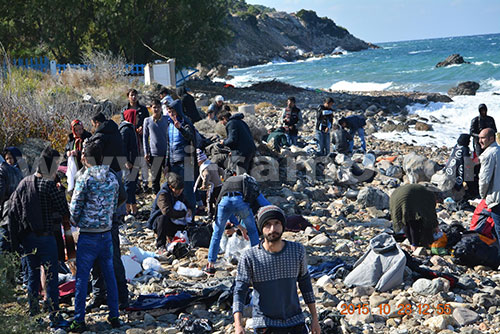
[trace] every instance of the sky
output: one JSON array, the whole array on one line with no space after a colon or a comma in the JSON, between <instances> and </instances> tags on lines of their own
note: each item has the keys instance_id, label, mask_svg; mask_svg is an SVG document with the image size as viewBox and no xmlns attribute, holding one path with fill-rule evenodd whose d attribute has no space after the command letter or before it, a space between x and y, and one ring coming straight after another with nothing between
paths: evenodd
<instances>
[{"instance_id":1,"label":"sky","mask_svg":"<svg viewBox=\"0 0 500 334\"><path fill-rule=\"evenodd\" d=\"M348 29L351 34L365 41L374 43L456 36L475 35L493 33L500 33L500 0L246 0L251 4L259 4L274 8L279 11L296 12L302 9L315 10L320 17L326 16L332 19L335 23Z\"/></svg>"}]
</instances>

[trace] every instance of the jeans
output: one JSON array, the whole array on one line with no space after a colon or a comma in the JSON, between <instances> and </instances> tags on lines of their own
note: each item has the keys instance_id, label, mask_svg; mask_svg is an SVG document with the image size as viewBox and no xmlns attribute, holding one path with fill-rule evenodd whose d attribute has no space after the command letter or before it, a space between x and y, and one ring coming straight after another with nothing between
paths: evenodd
<instances>
[{"instance_id":1,"label":"jeans","mask_svg":"<svg viewBox=\"0 0 500 334\"><path fill-rule=\"evenodd\" d=\"M170 171L179 175L183 178L184 182L184 189L183 193L185 198L188 203L186 203L188 208L192 210L193 214L195 213L196 204L196 200L193 188L194 186L194 173L190 175L186 176L185 173L185 169L184 164L175 164L172 166L170 166Z\"/></svg>"},{"instance_id":2,"label":"jeans","mask_svg":"<svg viewBox=\"0 0 500 334\"><path fill-rule=\"evenodd\" d=\"M323 156L327 156L330 152L330 133L328 132L317 131L316 133L316 137L318 142L319 151L318 155Z\"/></svg>"},{"instance_id":3,"label":"jeans","mask_svg":"<svg viewBox=\"0 0 500 334\"><path fill-rule=\"evenodd\" d=\"M56 240L53 234L40 236L30 231L21 241L24 251L25 264L27 265L28 281L27 287L28 289L28 297L31 316L39 312L39 306L38 301L40 285L40 268L42 264L46 269L48 305L51 312L59 309L58 269L58 253Z\"/></svg>"},{"instance_id":4,"label":"jeans","mask_svg":"<svg viewBox=\"0 0 500 334\"><path fill-rule=\"evenodd\" d=\"M296 135L286 134L287 139L288 143L289 146L293 145L297 146L298 140L298 135Z\"/></svg>"},{"instance_id":5,"label":"jeans","mask_svg":"<svg viewBox=\"0 0 500 334\"><path fill-rule=\"evenodd\" d=\"M119 224L114 223L111 230L113 259L113 268L118 290L118 297L120 305L128 305L128 289L125 274L125 269L121 260L119 233ZM101 271L99 263L95 261L92 273L93 278L92 282L94 299L99 300L104 300L106 297L106 292L105 279Z\"/></svg>"},{"instance_id":6,"label":"jeans","mask_svg":"<svg viewBox=\"0 0 500 334\"><path fill-rule=\"evenodd\" d=\"M253 160L255 156L255 152L245 156L240 156L232 153L230 157L229 158L229 164L228 169L233 170L231 171L236 172L236 175L241 175L245 173L251 175L251 170L253 166Z\"/></svg>"},{"instance_id":7,"label":"jeans","mask_svg":"<svg viewBox=\"0 0 500 334\"><path fill-rule=\"evenodd\" d=\"M80 322L85 322L85 304L87 293L87 288L90 271L95 261L98 261L106 282L107 292L107 300L110 317L118 317L119 313L118 308L118 295L117 286L113 266L113 252L111 231L100 233L80 233L77 246L76 263L77 268L76 279L75 306L75 321Z\"/></svg>"},{"instance_id":8,"label":"jeans","mask_svg":"<svg viewBox=\"0 0 500 334\"><path fill-rule=\"evenodd\" d=\"M154 194L157 194L160 190L160 184L162 173L163 167L164 169L165 160L165 156L154 156L152 157L151 170L151 174L153 179L152 184Z\"/></svg>"},{"instance_id":9,"label":"jeans","mask_svg":"<svg viewBox=\"0 0 500 334\"><path fill-rule=\"evenodd\" d=\"M126 204L136 204L136 190L138 178L138 174L136 170L132 169L131 170L125 169L123 172L123 177L124 187L127 194L127 197ZM133 177L134 175L135 173L135 178Z\"/></svg>"},{"instance_id":10,"label":"jeans","mask_svg":"<svg viewBox=\"0 0 500 334\"><path fill-rule=\"evenodd\" d=\"M210 243L208 255L208 260L211 264L216 262L220 247L220 243L225 227L226 223L232 215L238 216L243 222L247 230L250 241L252 246L259 244L259 238L253 214L249 204L243 200L243 196L224 196L218 205L217 212L217 220L215 224L214 229Z\"/></svg>"},{"instance_id":11,"label":"jeans","mask_svg":"<svg viewBox=\"0 0 500 334\"><path fill-rule=\"evenodd\" d=\"M355 130L351 131L350 132L352 138L349 142L349 151L351 152L353 151L354 143L354 135L357 133L359 137L361 142L361 146L364 152L365 151L366 153L366 146L364 129L362 127Z\"/></svg>"}]
</instances>

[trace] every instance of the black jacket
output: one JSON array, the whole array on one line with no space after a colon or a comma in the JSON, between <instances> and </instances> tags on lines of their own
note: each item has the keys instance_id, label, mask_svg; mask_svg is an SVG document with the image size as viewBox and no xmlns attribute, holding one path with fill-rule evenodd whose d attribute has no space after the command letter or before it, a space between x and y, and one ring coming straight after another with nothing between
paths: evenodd
<instances>
[{"instance_id":1,"label":"black jacket","mask_svg":"<svg viewBox=\"0 0 500 334\"><path fill-rule=\"evenodd\" d=\"M471 121L470 132L471 135L475 134L479 134L481 130L488 128L492 128L496 134L497 130L493 117L489 116L485 116L484 118L479 116L477 116Z\"/></svg>"},{"instance_id":2,"label":"black jacket","mask_svg":"<svg viewBox=\"0 0 500 334\"><path fill-rule=\"evenodd\" d=\"M299 122L300 118L299 113L300 115L300 109L295 106L291 108L287 107L283 115L283 124L284 122L286 132L290 134L291 135L297 135L298 133L297 125Z\"/></svg>"},{"instance_id":3,"label":"black jacket","mask_svg":"<svg viewBox=\"0 0 500 334\"><path fill-rule=\"evenodd\" d=\"M73 133L69 133L68 136L68 142L65 148L66 157L67 157L67 153L68 151L72 151L74 148L75 143L75 139ZM76 158L77 164L78 169L81 169L83 166L81 162L81 152L78 152L78 154ZM92 134L86 130L85 129L82 135L82 140L88 139L88 138L92 137Z\"/></svg>"},{"instance_id":4,"label":"black jacket","mask_svg":"<svg viewBox=\"0 0 500 334\"><path fill-rule=\"evenodd\" d=\"M253 138L252 134L247 124L243 121L244 115L239 113L230 117L230 118L226 126L227 137L224 141L224 145L230 148L232 156L249 156L255 154L256 148Z\"/></svg>"},{"instance_id":5,"label":"black jacket","mask_svg":"<svg viewBox=\"0 0 500 334\"><path fill-rule=\"evenodd\" d=\"M124 107L122 108L121 115L121 121L125 120L124 119L123 114L125 110L132 109L136 109L137 111L137 128L142 127L145 119L146 118L150 116L148 109L144 106L138 103L137 107L135 108L131 107L129 103Z\"/></svg>"},{"instance_id":6,"label":"black jacket","mask_svg":"<svg viewBox=\"0 0 500 334\"><path fill-rule=\"evenodd\" d=\"M336 151L339 153L345 154L349 153L349 141L352 140L352 136L344 129L342 127L338 127L340 128L332 132L332 142L335 146Z\"/></svg>"},{"instance_id":7,"label":"black jacket","mask_svg":"<svg viewBox=\"0 0 500 334\"><path fill-rule=\"evenodd\" d=\"M1 162L0 165L0 208L5 201L9 199L10 195L15 191L19 183L23 179L22 172L18 169L11 166L6 162ZM3 213L0 211L0 215Z\"/></svg>"},{"instance_id":8,"label":"black jacket","mask_svg":"<svg viewBox=\"0 0 500 334\"><path fill-rule=\"evenodd\" d=\"M202 119L198 110L195 103L195 100L193 96L187 93L186 89L184 87L181 87L177 88L177 94L181 99L184 115L190 119L192 123L198 122Z\"/></svg>"},{"instance_id":9,"label":"black jacket","mask_svg":"<svg viewBox=\"0 0 500 334\"><path fill-rule=\"evenodd\" d=\"M121 167L120 163L124 164L122 160L118 161L118 157L123 159L124 155L123 148L123 142L117 125L114 121L110 120L106 120L97 128L95 134L88 140L95 141L101 145L102 145L103 155L105 160L102 162L105 164L110 164L111 169L116 172L121 171ZM108 162L112 159L110 163Z\"/></svg>"},{"instance_id":10,"label":"black jacket","mask_svg":"<svg viewBox=\"0 0 500 334\"><path fill-rule=\"evenodd\" d=\"M317 130L324 132L325 128L326 129L330 130L333 123L333 110L329 109L323 105L320 105L317 110L316 125L316 130Z\"/></svg>"},{"instance_id":11,"label":"black jacket","mask_svg":"<svg viewBox=\"0 0 500 334\"><path fill-rule=\"evenodd\" d=\"M137 137L134 125L131 123L123 120L120 124L119 129L123 144L123 150L125 154L127 161L134 164L136 159L138 155L138 144Z\"/></svg>"}]
</instances>

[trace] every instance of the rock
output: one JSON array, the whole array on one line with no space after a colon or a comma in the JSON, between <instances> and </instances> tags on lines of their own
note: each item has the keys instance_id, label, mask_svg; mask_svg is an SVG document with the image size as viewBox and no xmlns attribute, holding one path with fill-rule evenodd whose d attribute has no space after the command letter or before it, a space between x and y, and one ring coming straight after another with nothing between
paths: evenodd
<instances>
[{"instance_id":1,"label":"rock","mask_svg":"<svg viewBox=\"0 0 500 334\"><path fill-rule=\"evenodd\" d=\"M449 289L449 283L446 279L437 278L432 280L421 278L414 282L412 286L413 290L417 293L423 295L435 295L441 292L447 292Z\"/></svg>"},{"instance_id":2,"label":"rock","mask_svg":"<svg viewBox=\"0 0 500 334\"><path fill-rule=\"evenodd\" d=\"M387 176L396 178L400 179L403 175L403 171L401 167L393 165L390 166L390 167L386 169L385 174Z\"/></svg>"},{"instance_id":3,"label":"rock","mask_svg":"<svg viewBox=\"0 0 500 334\"><path fill-rule=\"evenodd\" d=\"M322 287L323 287L330 284L331 285L333 285L333 281L331 280L330 276L326 275L324 275L317 280L316 285Z\"/></svg>"},{"instance_id":4,"label":"rock","mask_svg":"<svg viewBox=\"0 0 500 334\"><path fill-rule=\"evenodd\" d=\"M125 333L128 334L144 334L146 333L144 329L136 328L129 328L131 329L127 329Z\"/></svg>"},{"instance_id":5,"label":"rock","mask_svg":"<svg viewBox=\"0 0 500 334\"><path fill-rule=\"evenodd\" d=\"M448 95L452 96L461 95L475 95L477 90L479 89L480 85L479 83L473 81L469 81L465 82L459 83L457 87L454 87L448 90Z\"/></svg>"},{"instance_id":6,"label":"rock","mask_svg":"<svg viewBox=\"0 0 500 334\"><path fill-rule=\"evenodd\" d=\"M352 314L347 314L346 319L350 325L355 326L366 324L370 323L374 321L374 317L373 316L369 311L368 314L364 314L359 312L355 312Z\"/></svg>"},{"instance_id":7,"label":"rock","mask_svg":"<svg viewBox=\"0 0 500 334\"><path fill-rule=\"evenodd\" d=\"M370 308L373 309L377 307L382 304L390 302L389 301L389 299L378 294L375 294L375 293L371 295L369 299Z\"/></svg>"},{"instance_id":8,"label":"rock","mask_svg":"<svg viewBox=\"0 0 500 334\"><path fill-rule=\"evenodd\" d=\"M380 210L389 208L389 197L383 190L372 187L367 187L362 189L359 193L357 197L357 203L365 207L371 207L373 206Z\"/></svg>"},{"instance_id":9,"label":"rock","mask_svg":"<svg viewBox=\"0 0 500 334\"><path fill-rule=\"evenodd\" d=\"M323 246L327 246L332 244L332 240L324 233L323 233L313 237L310 241L309 239L309 244L312 245Z\"/></svg>"},{"instance_id":10,"label":"rock","mask_svg":"<svg viewBox=\"0 0 500 334\"><path fill-rule=\"evenodd\" d=\"M228 69L226 66L222 65L218 65L210 70L206 75L207 76L211 79L218 78L225 78L228 74Z\"/></svg>"},{"instance_id":11,"label":"rock","mask_svg":"<svg viewBox=\"0 0 500 334\"><path fill-rule=\"evenodd\" d=\"M435 174L439 167L435 162L429 159L414 152L404 155L403 162L402 166L404 171L408 176L410 183L415 183L425 181L429 181L431 177Z\"/></svg>"},{"instance_id":12,"label":"rock","mask_svg":"<svg viewBox=\"0 0 500 334\"><path fill-rule=\"evenodd\" d=\"M148 313L145 313L144 316L143 322L146 327L155 325L156 324L156 320L153 316Z\"/></svg>"},{"instance_id":13,"label":"rock","mask_svg":"<svg viewBox=\"0 0 500 334\"><path fill-rule=\"evenodd\" d=\"M238 112L241 113L255 115L255 106L253 105L243 105L238 107Z\"/></svg>"},{"instance_id":14,"label":"rock","mask_svg":"<svg viewBox=\"0 0 500 334\"><path fill-rule=\"evenodd\" d=\"M92 94L87 93L82 96L82 101L85 102L93 104L95 104L98 102L90 95Z\"/></svg>"},{"instance_id":15,"label":"rock","mask_svg":"<svg viewBox=\"0 0 500 334\"><path fill-rule=\"evenodd\" d=\"M352 295L353 295L353 297L367 296L372 294L375 291L373 287L367 286L358 286L354 287Z\"/></svg>"},{"instance_id":16,"label":"rock","mask_svg":"<svg viewBox=\"0 0 500 334\"><path fill-rule=\"evenodd\" d=\"M453 312L452 314L454 318L461 326L465 326L472 323L476 322L479 318L479 315L475 312L471 310L464 308L456 308Z\"/></svg>"},{"instance_id":17,"label":"rock","mask_svg":"<svg viewBox=\"0 0 500 334\"><path fill-rule=\"evenodd\" d=\"M464 60L463 57L458 54L452 54L443 61L436 64L436 67L444 67L449 66L454 64L458 64L469 63Z\"/></svg>"},{"instance_id":18,"label":"rock","mask_svg":"<svg viewBox=\"0 0 500 334\"><path fill-rule=\"evenodd\" d=\"M438 316L432 317L424 321L424 325L428 327L432 330L438 332L445 329L449 326L455 326L456 324L455 320L454 319L451 315L440 315Z\"/></svg>"},{"instance_id":19,"label":"rock","mask_svg":"<svg viewBox=\"0 0 500 334\"><path fill-rule=\"evenodd\" d=\"M56 334L65 334L67 333L64 329L60 328L58 329L53 333Z\"/></svg>"},{"instance_id":20,"label":"rock","mask_svg":"<svg viewBox=\"0 0 500 334\"><path fill-rule=\"evenodd\" d=\"M477 293L473 295L473 304L478 306L487 309L492 306L496 305L497 302L497 298L485 293Z\"/></svg>"},{"instance_id":21,"label":"rock","mask_svg":"<svg viewBox=\"0 0 500 334\"><path fill-rule=\"evenodd\" d=\"M415 130L420 131L431 131L433 130L432 125L422 122L418 121L415 124Z\"/></svg>"}]
</instances>

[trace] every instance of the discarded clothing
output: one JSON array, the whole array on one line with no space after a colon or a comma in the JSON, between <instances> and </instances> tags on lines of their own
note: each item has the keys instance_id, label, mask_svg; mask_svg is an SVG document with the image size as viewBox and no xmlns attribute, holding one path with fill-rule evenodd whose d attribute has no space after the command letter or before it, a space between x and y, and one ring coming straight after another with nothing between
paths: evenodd
<instances>
[{"instance_id":1,"label":"discarded clothing","mask_svg":"<svg viewBox=\"0 0 500 334\"><path fill-rule=\"evenodd\" d=\"M160 296L155 294L145 295L140 295L137 299L127 310L130 311L135 311L157 309L163 308L168 309L178 309L187 306L195 297L188 293L182 292L175 295L170 295Z\"/></svg>"},{"instance_id":2,"label":"discarded clothing","mask_svg":"<svg viewBox=\"0 0 500 334\"><path fill-rule=\"evenodd\" d=\"M288 216L287 218L286 231L290 231L295 232L304 231L308 226L312 226L312 224L302 216L300 215L295 215L291 216Z\"/></svg>"},{"instance_id":3,"label":"discarded clothing","mask_svg":"<svg viewBox=\"0 0 500 334\"><path fill-rule=\"evenodd\" d=\"M336 260L320 263L322 264L316 265L308 265L308 270L310 274L311 277L316 279L321 277L325 275L331 276L336 274L337 270L345 266L346 266L345 262L340 259L334 259Z\"/></svg>"}]
</instances>

